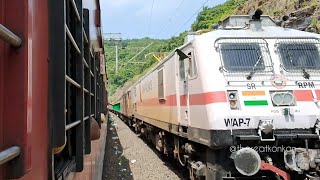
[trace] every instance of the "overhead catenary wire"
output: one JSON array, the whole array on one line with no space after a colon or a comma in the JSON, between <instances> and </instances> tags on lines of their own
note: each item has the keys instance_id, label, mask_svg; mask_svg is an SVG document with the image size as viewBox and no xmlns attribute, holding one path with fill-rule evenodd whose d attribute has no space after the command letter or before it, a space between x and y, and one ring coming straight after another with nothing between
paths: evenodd
<instances>
[{"instance_id":1,"label":"overhead catenary wire","mask_svg":"<svg viewBox=\"0 0 320 180\"><path fill-rule=\"evenodd\" d=\"M159 32L156 37L160 35L164 34L168 32L168 29L167 30L168 27L172 22L172 19L177 15L178 9L182 7L182 6L185 1L186 0L182 0L180 3L174 10L175 14L170 17L169 15L169 18L168 23L164 26L163 27ZM167 29L166 31L164 33L163 30L164 30Z\"/></svg>"},{"instance_id":2,"label":"overhead catenary wire","mask_svg":"<svg viewBox=\"0 0 320 180\"><path fill-rule=\"evenodd\" d=\"M186 21L174 34L174 36L178 34L183 27L194 17L197 13L201 11L201 10L209 1L210 0L206 0L200 8Z\"/></svg>"},{"instance_id":3,"label":"overhead catenary wire","mask_svg":"<svg viewBox=\"0 0 320 180\"><path fill-rule=\"evenodd\" d=\"M151 46L154 42L151 42L150 44L145 47L135 55L129 60L121 66L120 67L119 69L125 66L126 65L132 60L140 54L146 49Z\"/></svg>"},{"instance_id":4,"label":"overhead catenary wire","mask_svg":"<svg viewBox=\"0 0 320 180\"><path fill-rule=\"evenodd\" d=\"M150 14L150 16L147 28L147 33L149 36L150 32L150 26L152 17L154 4L155 0L152 0L152 4Z\"/></svg>"},{"instance_id":5,"label":"overhead catenary wire","mask_svg":"<svg viewBox=\"0 0 320 180\"><path fill-rule=\"evenodd\" d=\"M206 0L202 5L188 20L178 29L174 35L178 35L177 34L191 19L206 5L209 1L210 0ZM119 69L125 66L137 56L143 51L148 48L153 44L153 42L151 43L147 46L145 47L133 57L122 65L122 66L119 67ZM152 3L150 14L150 21L151 23L153 9L155 0L153 0ZM176 10L179 9L183 4L185 0L182 0L180 4L178 5L180 6L177 6ZM175 13L173 17L172 18L177 14ZM149 32L149 27L148 29L148 34ZM178 11L174 11L176 12ZM150 24L149 25L150 27Z\"/></svg>"}]
</instances>

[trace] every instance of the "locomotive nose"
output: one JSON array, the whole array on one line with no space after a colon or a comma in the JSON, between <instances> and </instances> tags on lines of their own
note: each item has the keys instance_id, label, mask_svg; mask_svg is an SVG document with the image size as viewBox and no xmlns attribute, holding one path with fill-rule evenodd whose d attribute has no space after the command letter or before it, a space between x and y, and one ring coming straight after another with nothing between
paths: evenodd
<instances>
[{"instance_id":1,"label":"locomotive nose","mask_svg":"<svg viewBox=\"0 0 320 180\"><path fill-rule=\"evenodd\" d=\"M235 166L239 173L243 174L241 175L250 176L255 175L260 169L261 163L261 159L258 153L258 152L251 148L244 148L232 153L231 157L234 161Z\"/></svg>"}]
</instances>

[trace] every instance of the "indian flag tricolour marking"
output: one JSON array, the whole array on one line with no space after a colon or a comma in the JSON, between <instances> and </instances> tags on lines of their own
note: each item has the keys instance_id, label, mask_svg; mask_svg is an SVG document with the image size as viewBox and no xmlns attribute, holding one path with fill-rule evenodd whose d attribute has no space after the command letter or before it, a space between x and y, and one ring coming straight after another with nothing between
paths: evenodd
<instances>
[{"instance_id":1,"label":"indian flag tricolour marking","mask_svg":"<svg viewBox=\"0 0 320 180\"><path fill-rule=\"evenodd\" d=\"M268 101L267 100L265 91L242 91L242 95L244 100L244 105L247 106L266 106L268 105Z\"/></svg>"}]
</instances>

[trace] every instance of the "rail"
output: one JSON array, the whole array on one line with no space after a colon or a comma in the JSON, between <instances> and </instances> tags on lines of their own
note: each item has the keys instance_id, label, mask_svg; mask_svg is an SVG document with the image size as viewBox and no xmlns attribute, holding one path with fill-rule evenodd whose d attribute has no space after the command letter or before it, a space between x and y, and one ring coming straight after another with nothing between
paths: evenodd
<instances>
[{"instance_id":1,"label":"rail","mask_svg":"<svg viewBox=\"0 0 320 180\"><path fill-rule=\"evenodd\" d=\"M16 146L12 146L14 147L11 147L5 150L0 152L0 165L5 164L5 163L10 161L20 155L21 150L20 147Z\"/></svg>"},{"instance_id":2,"label":"rail","mask_svg":"<svg viewBox=\"0 0 320 180\"><path fill-rule=\"evenodd\" d=\"M22 43L22 40L16 35L4 26L1 23L0 26L0 39L1 39L6 42L10 44L11 46L16 47L20 47Z\"/></svg>"}]
</instances>

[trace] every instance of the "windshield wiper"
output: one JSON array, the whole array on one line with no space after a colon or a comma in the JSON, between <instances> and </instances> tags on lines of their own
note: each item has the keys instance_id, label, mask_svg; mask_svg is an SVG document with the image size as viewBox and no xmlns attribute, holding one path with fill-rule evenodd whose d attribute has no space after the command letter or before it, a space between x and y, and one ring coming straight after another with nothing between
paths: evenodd
<instances>
[{"instance_id":1,"label":"windshield wiper","mask_svg":"<svg viewBox=\"0 0 320 180\"><path fill-rule=\"evenodd\" d=\"M300 67L299 67L293 62L291 53L290 52L288 49L288 47L286 47L288 53L289 59L289 60L294 67L299 68L302 70L303 76L305 79L309 79L310 78L310 74L304 69L306 68Z\"/></svg>"},{"instance_id":2,"label":"windshield wiper","mask_svg":"<svg viewBox=\"0 0 320 180\"><path fill-rule=\"evenodd\" d=\"M247 80L250 80L253 76L256 71L256 68L257 66L260 62L262 58L262 55L258 53L260 52L257 50L256 51L259 56L259 57L252 69L253 70L249 73L250 74L246 76Z\"/></svg>"}]
</instances>

